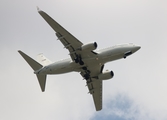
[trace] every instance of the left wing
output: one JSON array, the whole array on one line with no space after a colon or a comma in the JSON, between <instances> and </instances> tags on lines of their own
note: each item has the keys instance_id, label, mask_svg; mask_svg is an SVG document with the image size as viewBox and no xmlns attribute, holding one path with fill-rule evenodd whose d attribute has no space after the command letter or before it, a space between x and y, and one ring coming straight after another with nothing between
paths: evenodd
<instances>
[{"instance_id":1,"label":"left wing","mask_svg":"<svg viewBox=\"0 0 167 120\"><path fill-rule=\"evenodd\" d=\"M45 12L38 9L39 14L44 18L47 23L51 26L56 33L56 35L61 42L64 46L66 48L69 50L69 53L73 61L74 61L79 58L79 59L88 57L92 56L91 57L95 56L96 53L91 51L83 52L80 50L82 45L84 44L81 42L65 29L53 19L46 13Z\"/></svg>"},{"instance_id":2,"label":"left wing","mask_svg":"<svg viewBox=\"0 0 167 120\"><path fill-rule=\"evenodd\" d=\"M45 20L53 29L56 33L56 35L61 42L64 46L66 48L69 50L71 58L73 59L71 60L75 60L80 53L80 51L78 51L79 47L80 49L83 44L82 42L81 42L66 30L59 24L46 13L44 11L38 10L39 13Z\"/></svg>"}]
</instances>

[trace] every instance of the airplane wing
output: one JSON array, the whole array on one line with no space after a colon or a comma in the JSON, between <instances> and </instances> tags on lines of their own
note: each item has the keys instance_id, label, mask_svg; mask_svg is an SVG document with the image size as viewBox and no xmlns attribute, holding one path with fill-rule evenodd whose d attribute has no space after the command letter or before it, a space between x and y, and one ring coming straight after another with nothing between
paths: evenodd
<instances>
[{"instance_id":1,"label":"airplane wing","mask_svg":"<svg viewBox=\"0 0 167 120\"><path fill-rule=\"evenodd\" d=\"M83 58L91 58L95 57L97 53L96 53L92 51L87 51L81 52L83 51L77 50L84 44L81 42L66 30L53 19L46 13L38 9L39 14L44 18L47 23L51 26L56 33L56 35L61 42L64 46L64 47L68 49L70 53L70 55L73 61L79 56L81 56ZM89 91L89 93L91 93L93 97L95 106L97 111L102 109L102 81L98 79L94 78L89 78L91 79L87 80L87 84ZM103 67L97 64L93 64L95 65L88 65L86 66L91 66L93 67L89 67L88 70L82 70L81 74L84 78L86 72L89 70L90 74L91 72L90 76L97 76L103 70L101 70Z\"/></svg>"},{"instance_id":2,"label":"airplane wing","mask_svg":"<svg viewBox=\"0 0 167 120\"><path fill-rule=\"evenodd\" d=\"M105 65L93 65L93 66L88 68L88 69L90 73L90 77L91 78L87 79L87 86L90 94L92 95L94 102L96 110L97 111L98 111L102 109L102 82L104 81L97 79L99 78L93 77L96 76L101 73L102 73L104 66ZM83 77L84 79L85 77L85 73L88 71L82 71L81 74Z\"/></svg>"},{"instance_id":3,"label":"airplane wing","mask_svg":"<svg viewBox=\"0 0 167 120\"><path fill-rule=\"evenodd\" d=\"M86 53L87 54L80 52L82 51L78 51L79 47L80 49L83 44L82 42L81 42L70 33L59 24L46 13L45 12L38 9L39 14L44 18L47 23L51 26L56 33L56 35L61 42L64 46L66 48L69 50L69 53L73 61L74 60L76 59L78 55L84 57L84 56L93 55L93 53L92 52Z\"/></svg>"},{"instance_id":4,"label":"airplane wing","mask_svg":"<svg viewBox=\"0 0 167 120\"><path fill-rule=\"evenodd\" d=\"M102 108L102 80L94 79L90 79L93 81L89 83L90 82L87 82L88 90L89 88L89 93L92 94L92 95L94 102L96 110L97 111L101 110Z\"/></svg>"}]
</instances>

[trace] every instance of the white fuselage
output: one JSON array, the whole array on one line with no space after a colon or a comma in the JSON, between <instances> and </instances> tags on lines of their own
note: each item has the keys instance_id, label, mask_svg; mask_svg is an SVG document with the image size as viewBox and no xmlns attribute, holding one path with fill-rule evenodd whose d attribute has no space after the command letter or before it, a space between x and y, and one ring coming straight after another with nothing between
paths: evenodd
<instances>
[{"instance_id":1,"label":"white fuselage","mask_svg":"<svg viewBox=\"0 0 167 120\"><path fill-rule=\"evenodd\" d=\"M97 51L96 50L97 56L96 54L95 57L82 58L85 64L82 66L76 63L69 58L69 59L62 60L51 64L46 66L45 66L39 70L34 73L39 74L60 74L69 72L76 71L80 72L82 68L82 67L86 66L95 65L102 65L108 62L116 60L123 58L125 58L130 55L137 51L137 50L141 48L132 44L125 44L121 45L118 45L108 48Z\"/></svg>"}]
</instances>

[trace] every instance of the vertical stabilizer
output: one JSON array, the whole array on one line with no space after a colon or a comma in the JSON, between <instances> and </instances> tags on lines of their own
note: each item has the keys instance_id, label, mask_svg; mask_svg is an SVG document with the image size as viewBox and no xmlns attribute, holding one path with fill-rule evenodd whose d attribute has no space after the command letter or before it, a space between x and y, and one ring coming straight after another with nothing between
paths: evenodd
<instances>
[{"instance_id":1,"label":"vertical stabilizer","mask_svg":"<svg viewBox=\"0 0 167 120\"><path fill-rule=\"evenodd\" d=\"M44 66L51 64L52 62L41 53L41 55L40 53L37 57L37 61Z\"/></svg>"}]
</instances>

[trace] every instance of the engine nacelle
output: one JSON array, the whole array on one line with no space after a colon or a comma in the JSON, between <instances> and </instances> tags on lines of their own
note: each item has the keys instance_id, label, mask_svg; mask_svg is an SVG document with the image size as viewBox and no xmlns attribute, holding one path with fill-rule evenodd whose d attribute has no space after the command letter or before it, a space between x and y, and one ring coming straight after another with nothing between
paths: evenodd
<instances>
[{"instance_id":1,"label":"engine nacelle","mask_svg":"<svg viewBox=\"0 0 167 120\"><path fill-rule=\"evenodd\" d=\"M91 43L89 43L81 46L81 50L86 51L92 51L96 49L97 47L97 43L95 42Z\"/></svg>"},{"instance_id":2,"label":"engine nacelle","mask_svg":"<svg viewBox=\"0 0 167 120\"><path fill-rule=\"evenodd\" d=\"M98 75L98 79L103 80L107 80L113 78L114 74L113 71L107 71Z\"/></svg>"}]
</instances>

